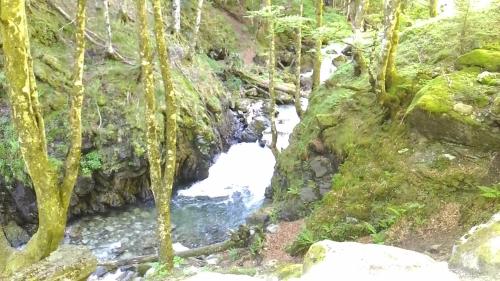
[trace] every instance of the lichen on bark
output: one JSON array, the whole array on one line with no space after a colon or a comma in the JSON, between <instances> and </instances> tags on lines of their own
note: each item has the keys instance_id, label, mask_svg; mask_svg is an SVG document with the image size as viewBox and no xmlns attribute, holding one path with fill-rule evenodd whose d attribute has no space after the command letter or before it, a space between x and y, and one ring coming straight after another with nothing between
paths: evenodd
<instances>
[{"instance_id":1,"label":"lichen on bark","mask_svg":"<svg viewBox=\"0 0 500 281\"><path fill-rule=\"evenodd\" d=\"M56 168L50 164L46 143L45 128L39 102L30 47L25 1L19 0L0 0L0 30L3 40L3 47L6 63L5 67L6 77L9 85L8 94L12 108L12 119L15 125L22 155L36 194L38 208L39 228L22 251L11 249L4 239L0 237L0 254L7 254L0 268L0 276L9 276L19 269L34 263L47 256L58 247L63 237L66 222L68 202L78 173L81 136L81 102L83 94L82 73L75 73L75 90L73 94L70 111L70 122L72 126L71 137L71 149L66 163L64 179L59 182ZM84 50L83 33L85 22L85 0L78 0L77 30L77 70L83 73L83 54Z\"/></svg>"}]
</instances>

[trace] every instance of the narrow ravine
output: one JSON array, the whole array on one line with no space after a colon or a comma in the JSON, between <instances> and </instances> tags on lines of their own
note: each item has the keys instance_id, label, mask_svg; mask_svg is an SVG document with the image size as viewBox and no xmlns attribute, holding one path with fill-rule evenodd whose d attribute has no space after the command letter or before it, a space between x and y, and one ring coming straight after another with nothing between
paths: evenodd
<instances>
[{"instance_id":1,"label":"narrow ravine","mask_svg":"<svg viewBox=\"0 0 500 281\"><path fill-rule=\"evenodd\" d=\"M228 151L219 155L209 170L209 177L177 192L172 201L172 216L174 243L174 250L182 250L202 246L222 241L228 238L230 231L244 223L247 217L261 207L265 197L265 190L270 184L274 171L275 159L270 149L266 146L262 147L262 143L239 143L231 146ZM104 215L85 217L70 224L67 229L65 243L84 245L90 248L99 260L124 259L140 255L153 254L156 250L156 215L154 207L146 204L139 204L120 210L114 210ZM293 105L279 105L277 109L278 148L283 151L288 145L289 137L295 127L300 122ZM323 83L332 76L336 68L333 62L336 57L341 56L345 45L337 43L333 43L323 48L323 61L321 69L321 82ZM270 127L263 132L263 139L268 145L271 140ZM249 110L261 110L265 103L256 101ZM308 98L302 98L303 110L307 108ZM302 76L307 79L313 72L306 72Z\"/></svg>"}]
</instances>

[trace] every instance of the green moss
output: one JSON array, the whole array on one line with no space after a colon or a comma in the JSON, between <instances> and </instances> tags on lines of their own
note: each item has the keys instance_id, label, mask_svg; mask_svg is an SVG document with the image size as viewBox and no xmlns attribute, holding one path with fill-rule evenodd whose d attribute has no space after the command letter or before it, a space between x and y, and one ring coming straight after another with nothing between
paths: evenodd
<instances>
[{"instance_id":1,"label":"green moss","mask_svg":"<svg viewBox=\"0 0 500 281\"><path fill-rule=\"evenodd\" d=\"M276 271L276 276L277 276L279 280L288 280L294 278L299 278L302 274L303 265L301 264L289 264L287 265L283 265L279 267Z\"/></svg>"},{"instance_id":2,"label":"green moss","mask_svg":"<svg viewBox=\"0 0 500 281\"><path fill-rule=\"evenodd\" d=\"M477 49L470 52L459 57L457 61L459 65L466 66L477 66L485 69L489 71L500 71L500 51L489 50L481 49Z\"/></svg>"}]
</instances>

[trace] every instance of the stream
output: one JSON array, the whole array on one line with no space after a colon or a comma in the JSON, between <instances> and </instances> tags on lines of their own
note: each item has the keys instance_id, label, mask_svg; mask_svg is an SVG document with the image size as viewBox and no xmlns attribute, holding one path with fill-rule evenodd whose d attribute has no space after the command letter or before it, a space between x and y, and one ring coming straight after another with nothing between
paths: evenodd
<instances>
[{"instance_id":1,"label":"stream","mask_svg":"<svg viewBox=\"0 0 500 281\"><path fill-rule=\"evenodd\" d=\"M219 155L210 169L208 178L179 191L174 195L171 203L172 211L174 250L179 251L202 246L222 241L228 238L230 230L235 229L241 224L245 223L245 219L262 205L266 187L270 185L275 163L274 157L269 147L262 147L257 143L239 143L231 146L227 152ZM103 215L85 217L71 223L66 230L65 243L81 245L85 245L90 248L99 260L124 259L139 255L153 254L156 250L156 215L154 206L143 204L129 207L125 209L111 211ZM290 134L299 121L293 105L283 105L276 107L279 113L276 120L278 133L278 149L287 148ZM333 59L340 55L345 45L334 43L323 48L323 61L321 69L321 83L325 82L337 69L333 64ZM269 144L271 139L270 127L264 131L263 140ZM302 76L308 79L313 73L307 71ZM307 99L303 98L302 103L304 110L307 106ZM261 101L257 107L263 106Z\"/></svg>"},{"instance_id":2,"label":"stream","mask_svg":"<svg viewBox=\"0 0 500 281\"><path fill-rule=\"evenodd\" d=\"M181 250L202 246L222 241L228 238L229 231L236 228L241 224L245 223L245 219L262 205L266 187L270 185L274 170L275 160L270 148L262 147L257 143L239 143L234 145L225 153L219 155L209 170L209 176L204 180L192 184L189 188L180 190L175 194L171 202L174 245L174 249ZM118 258L122 259L140 255L151 254L155 252L156 230L156 216L154 207L145 205L136 205L123 210L114 210L104 215L85 217L74 222L67 228L65 242L89 247L100 260L114 259ZM299 121L293 105L278 106L277 128L279 133L278 140L278 147L283 150L288 144L288 139L295 126ZM270 142L271 137L269 129L264 134L263 140Z\"/></svg>"}]
</instances>

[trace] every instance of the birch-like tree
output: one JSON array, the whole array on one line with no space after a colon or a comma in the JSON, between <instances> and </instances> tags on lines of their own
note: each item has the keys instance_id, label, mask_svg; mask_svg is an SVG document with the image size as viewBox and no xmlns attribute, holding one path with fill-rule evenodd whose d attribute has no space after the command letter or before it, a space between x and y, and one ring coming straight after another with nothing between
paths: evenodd
<instances>
[{"instance_id":1,"label":"birch-like tree","mask_svg":"<svg viewBox=\"0 0 500 281\"><path fill-rule=\"evenodd\" d=\"M353 40L353 59L355 63L355 75L358 76L367 71L367 66L365 61L363 55L361 47L361 38L362 30L364 23L365 14L368 8L369 0L354 0L355 4L355 12L354 17L351 23L354 35Z\"/></svg>"},{"instance_id":2,"label":"birch-like tree","mask_svg":"<svg viewBox=\"0 0 500 281\"><path fill-rule=\"evenodd\" d=\"M106 55L112 58L116 57L115 56L115 51L113 47L112 40L112 31L110 15L109 8L109 0L103 0L104 16L105 25L106 33Z\"/></svg>"},{"instance_id":3,"label":"birch-like tree","mask_svg":"<svg viewBox=\"0 0 500 281\"><path fill-rule=\"evenodd\" d=\"M158 233L159 241L159 254L160 262L164 263L170 271L173 267L173 253L171 232L170 203L175 172L176 146L176 133L177 129L176 120L176 102L171 75L164 23L162 16L162 9L160 0L153 0L154 27L158 54L160 61L160 68L164 87L166 108L164 114L164 118L165 164L163 169L161 165L160 132L156 116L159 112L157 105L154 86L153 63L153 52L150 46L149 32L147 14L147 0L138 0L137 4L139 28L140 50L143 85L144 87L146 112L145 116L148 158L150 170L150 182L154 197L157 210Z\"/></svg>"},{"instance_id":4,"label":"birch-like tree","mask_svg":"<svg viewBox=\"0 0 500 281\"><path fill-rule=\"evenodd\" d=\"M274 84L275 77L276 65L275 42L274 22L275 16L272 10L272 0L266 0L266 6L269 14L267 23L268 27L269 45L268 72L269 70L269 92L271 100L270 101L270 110L271 132L272 138L270 147L276 159L279 155L279 151L277 148L277 140L278 134L276 124L276 101L275 82Z\"/></svg>"},{"instance_id":5,"label":"birch-like tree","mask_svg":"<svg viewBox=\"0 0 500 281\"><path fill-rule=\"evenodd\" d=\"M438 14L438 0L429 0L429 11L430 17L436 17Z\"/></svg>"},{"instance_id":6,"label":"birch-like tree","mask_svg":"<svg viewBox=\"0 0 500 281\"><path fill-rule=\"evenodd\" d=\"M320 85L321 77L321 72L322 56L321 52L322 44L322 37L317 37L315 41L315 54L313 67L312 84L312 88L313 90L317 89ZM314 0L316 9L316 28L319 29L322 27L323 23L322 24L323 18L323 0Z\"/></svg>"},{"instance_id":7,"label":"birch-like tree","mask_svg":"<svg viewBox=\"0 0 500 281\"><path fill-rule=\"evenodd\" d=\"M397 48L399 41L399 34L398 30L401 6L401 0L385 0L384 5L384 31L380 51L376 68L375 86L375 90L378 95L380 100L384 103L387 99L387 90L390 86L396 73L395 64L395 57Z\"/></svg>"},{"instance_id":8,"label":"birch-like tree","mask_svg":"<svg viewBox=\"0 0 500 281\"><path fill-rule=\"evenodd\" d=\"M174 34L179 34L181 29L181 1L179 0L172 0L172 12L173 26Z\"/></svg>"},{"instance_id":9,"label":"birch-like tree","mask_svg":"<svg viewBox=\"0 0 500 281\"><path fill-rule=\"evenodd\" d=\"M302 61L301 57L302 49L302 23L297 28L296 40L295 49L296 60L295 77L295 101L294 103L297 115L298 115L299 119L302 119L303 114L301 102L301 85L300 81L301 71L301 65ZM303 0L299 0L299 17L303 16L304 5Z\"/></svg>"},{"instance_id":10,"label":"birch-like tree","mask_svg":"<svg viewBox=\"0 0 500 281\"><path fill-rule=\"evenodd\" d=\"M195 53L198 41L200 27L202 18L203 4L204 0L198 0L196 17L195 24L193 32L193 36L190 48L190 57L192 57Z\"/></svg>"},{"instance_id":11,"label":"birch-like tree","mask_svg":"<svg viewBox=\"0 0 500 281\"><path fill-rule=\"evenodd\" d=\"M47 256L58 247L64 235L70 198L78 175L81 152L81 111L83 99L83 77L85 42L85 26L86 0L79 0L77 4L76 29L76 46L73 81L73 87L70 95L69 124L70 131L69 135L70 145L64 168L62 180L59 180L57 168L50 162L47 147L44 122L41 111L33 68L33 61L30 51L30 44L25 4L25 0L0 0L0 30L3 41L3 49L6 63L5 70L8 83L8 94L12 108L12 117L18 136L22 155L36 194L38 210L38 227L37 231L22 250L17 250L10 247L0 226L0 280L8 280L8 276L21 268L31 265Z\"/></svg>"}]
</instances>

